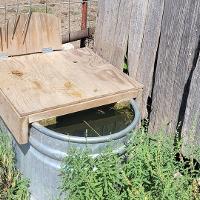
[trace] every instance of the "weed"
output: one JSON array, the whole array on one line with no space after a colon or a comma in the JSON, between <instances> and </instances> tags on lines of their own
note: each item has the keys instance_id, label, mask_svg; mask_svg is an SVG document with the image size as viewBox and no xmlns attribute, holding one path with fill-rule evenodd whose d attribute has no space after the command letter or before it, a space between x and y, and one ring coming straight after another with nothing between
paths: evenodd
<instances>
[{"instance_id":1,"label":"weed","mask_svg":"<svg viewBox=\"0 0 200 200\"><path fill-rule=\"evenodd\" d=\"M32 12L34 12L47 13L52 14L53 13L52 9L48 7L47 9L45 6L34 6L36 7L32 6L31 9ZM20 12L25 13L27 13L31 10L29 8L25 8Z\"/></svg>"},{"instance_id":2,"label":"weed","mask_svg":"<svg viewBox=\"0 0 200 200\"><path fill-rule=\"evenodd\" d=\"M22 178L21 174L15 169L14 162L14 154L9 137L5 135L0 132L0 200L28 200L29 198L28 186L28 182L27 180Z\"/></svg>"},{"instance_id":3,"label":"weed","mask_svg":"<svg viewBox=\"0 0 200 200\"><path fill-rule=\"evenodd\" d=\"M141 200L181 200L200 199L199 191L200 173L198 169L196 169L192 160L187 161L183 159L177 159L178 154L180 158L181 142L174 145L174 138L161 132L156 134L147 134L142 128L130 140L123 155L116 155L109 148L102 154L97 157L93 158L90 155L90 151L71 150L68 157L65 158L61 172L62 176L62 193L66 195L66 199L73 200Z\"/></svg>"}]
</instances>

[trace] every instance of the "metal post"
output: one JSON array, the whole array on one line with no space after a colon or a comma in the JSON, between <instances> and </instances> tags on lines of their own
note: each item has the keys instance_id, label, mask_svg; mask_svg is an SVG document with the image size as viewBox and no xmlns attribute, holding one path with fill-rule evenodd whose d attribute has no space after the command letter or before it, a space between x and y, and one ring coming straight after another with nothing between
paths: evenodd
<instances>
[{"instance_id":1,"label":"metal post","mask_svg":"<svg viewBox=\"0 0 200 200\"><path fill-rule=\"evenodd\" d=\"M95 31L95 29L93 26L92 28L84 30L77 31L75 32L71 32L70 35L66 34L62 36L62 43L64 44L70 42L81 40L91 37L91 35L93 35Z\"/></svg>"},{"instance_id":2,"label":"metal post","mask_svg":"<svg viewBox=\"0 0 200 200\"><path fill-rule=\"evenodd\" d=\"M87 14L88 6L88 2L87 1L89 0L84 0L82 3L82 17L81 26L81 30L86 30L87 28ZM83 48L81 47L85 47L86 38L82 38L84 39L81 39L80 47Z\"/></svg>"}]
</instances>

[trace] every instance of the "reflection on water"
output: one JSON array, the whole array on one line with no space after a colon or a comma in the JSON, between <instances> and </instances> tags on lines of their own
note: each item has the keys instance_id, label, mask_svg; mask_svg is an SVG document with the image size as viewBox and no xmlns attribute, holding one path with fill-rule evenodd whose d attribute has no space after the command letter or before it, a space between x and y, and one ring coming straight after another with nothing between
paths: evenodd
<instances>
[{"instance_id":1,"label":"reflection on water","mask_svg":"<svg viewBox=\"0 0 200 200\"><path fill-rule=\"evenodd\" d=\"M46 126L48 128L57 132L62 133L68 135L78 136L83 137L87 136L88 137L95 137L99 136L112 134L120 131L127 127L132 121L134 117L134 114L132 110L128 107L121 109L117 109L112 105L107 105L109 106L105 106L97 108L87 110L71 114L56 118L55 122L53 124Z\"/></svg>"}]
</instances>

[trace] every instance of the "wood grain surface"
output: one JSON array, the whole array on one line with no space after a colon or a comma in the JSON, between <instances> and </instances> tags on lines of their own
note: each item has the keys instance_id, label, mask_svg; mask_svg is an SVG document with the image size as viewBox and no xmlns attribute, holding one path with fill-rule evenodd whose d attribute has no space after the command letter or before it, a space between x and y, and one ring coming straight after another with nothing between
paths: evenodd
<instances>
[{"instance_id":1,"label":"wood grain surface","mask_svg":"<svg viewBox=\"0 0 200 200\"><path fill-rule=\"evenodd\" d=\"M139 104L143 118L148 117L147 106L147 101L151 94L155 60L159 41L164 5L164 0L150 0L152 1L144 0L123 0L119 1L115 0L105 1L107 0L100 0L98 6L97 28L95 34L95 51L105 59L122 70L124 63L124 58L127 57L129 73L130 77L135 79L144 84L144 89L142 95L137 100Z\"/></svg>"},{"instance_id":2,"label":"wood grain surface","mask_svg":"<svg viewBox=\"0 0 200 200\"><path fill-rule=\"evenodd\" d=\"M191 82L190 90L187 102L187 104L183 126L182 134L183 136L183 151L185 155L190 156L195 156L191 154L194 152L194 148L199 147L200 143L200 133L199 135L200 129L200 102L199 104L200 94L199 90L200 86L200 57L198 57L198 59L196 67L194 70L193 75ZM198 154L196 159L200 160L200 158L199 154ZM193 149L190 147L195 147L193 148Z\"/></svg>"},{"instance_id":3,"label":"wood grain surface","mask_svg":"<svg viewBox=\"0 0 200 200\"><path fill-rule=\"evenodd\" d=\"M131 79L116 68L95 54L88 48L68 51L60 51L44 54L36 54L14 57L13 57L8 60L0 62L0 70L1 76L0 83L1 95L5 96L9 105L10 105L20 118L28 118L30 123L36 121L61 115L107 104L119 101L118 100L135 98L141 91L142 85ZM17 139L20 133L16 130L15 134ZM19 142L26 142L23 137ZM2 118L7 122L9 119Z\"/></svg>"},{"instance_id":4,"label":"wood grain surface","mask_svg":"<svg viewBox=\"0 0 200 200\"><path fill-rule=\"evenodd\" d=\"M169 0L167 4L165 4L164 13L162 24L160 43L158 55L158 58L155 75L155 82L153 92L152 112L151 115L150 126L151 130L157 130L161 128L165 129L169 133L174 133L179 125L183 123L186 104L189 91L189 83L196 65L195 58L199 48L198 45L199 41L200 23L199 16L200 18L200 2L198 1L185 0L181 2L177 1Z\"/></svg>"},{"instance_id":5,"label":"wood grain surface","mask_svg":"<svg viewBox=\"0 0 200 200\"><path fill-rule=\"evenodd\" d=\"M21 14L12 18L5 23L0 29L0 53L5 53L11 56L27 54L41 52L43 48L51 48L54 50L60 50L62 45L61 40L61 24L60 19L53 15L44 13L33 13L25 14Z\"/></svg>"}]
</instances>

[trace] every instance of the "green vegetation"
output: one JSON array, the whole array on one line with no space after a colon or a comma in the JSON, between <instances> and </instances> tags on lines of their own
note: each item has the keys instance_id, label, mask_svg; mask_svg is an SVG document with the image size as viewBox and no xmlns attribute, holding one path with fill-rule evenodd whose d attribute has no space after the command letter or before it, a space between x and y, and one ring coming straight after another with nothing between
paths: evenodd
<instances>
[{"instance_id":1,"label":"green vegetation","mask_svg":"<svg viewBox=\"0 0 200 200\"><path fill-rule=\"evenodd\" d=\"M186 159L180 154L181 146L181 142L174 145L174 138L166 135L163 133L153 134L147 134L143 129L138 131L135 136L131 138L130 142L127 146L124 155L115 155L109 148L101 155L95 158L92 158L89 151L72 150L68 157L65 158L62 169L62 192L66 195L66 199L73 200L158 200L185 200L200 199L200 195L199 191L200 187L200 172L198 169L198 164L192 159Z\"/></svg>"},{"instance_id":2,"label":"green vegetation","mask_svg":"<svg viewBox=\"0 0 200 200\"><path fill-rule=\"evenodd\" d=\"M14 155L11 144L10 139L6 136L0 132L0 200L28 200L29 198L28 185L28 181L22 178L19 172L15 169L14 162Z\"/></svg>"},{"instance_id":3,"label":"green vegetation","mask_svg":"<svg viewBox=\"0 0 200 200\"><path fill-rule=\"evenodd\" d=\"M39 12L44 13L53 14L53 12L51 8L47 7L47 8L44 6L32 6L31 9L32 12ZM29 8L25 8L20 12L25 13L27 13L31 10Z\"/></svg>"}]
</instances>

